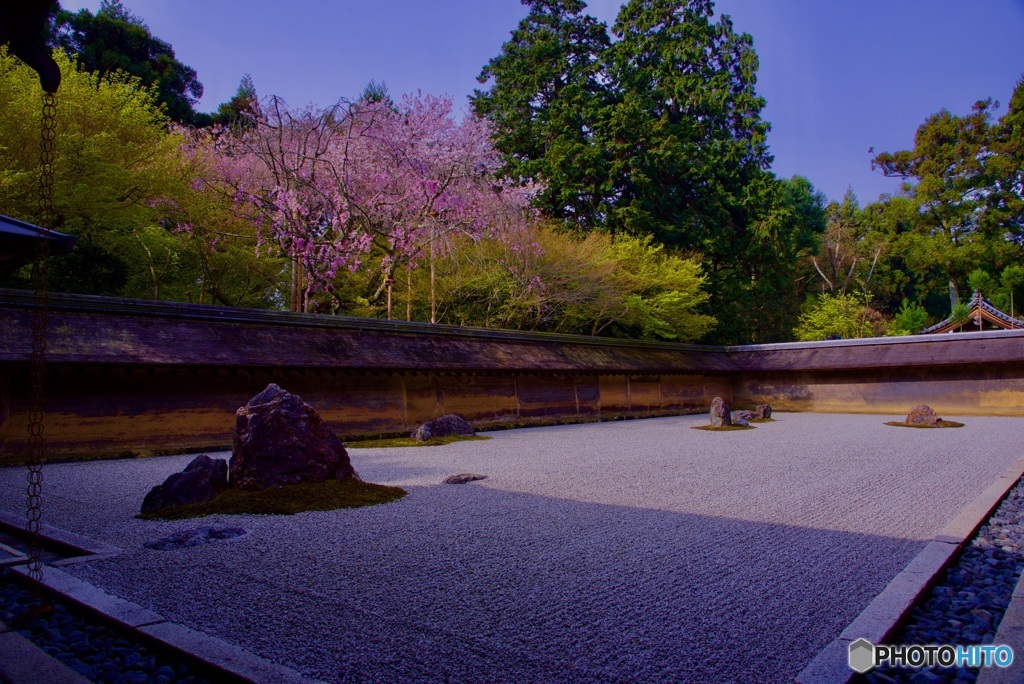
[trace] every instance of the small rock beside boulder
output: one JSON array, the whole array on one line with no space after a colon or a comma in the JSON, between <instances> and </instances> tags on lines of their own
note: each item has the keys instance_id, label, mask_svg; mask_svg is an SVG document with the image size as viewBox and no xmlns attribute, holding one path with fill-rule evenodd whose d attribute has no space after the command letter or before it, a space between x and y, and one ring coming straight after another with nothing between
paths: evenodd
<instances>
[{"instance_id":1,"label":"small rock beside boulder","mask_svg":"<svg viewBox=\"0 0 1024 684\"><path fill-rule=\"evenodd\" d=\"M710 422L711 427L725 427L732 425L730 407L721 397L715 397L712 402L709 414Z\"/></svg>"},{"instance_id":2,"label":"small rock beside boulder","mask_svg":"<svg viewBox=\"0 0 1024 684\"><path fill-rule=\"evenodd\" d=\"M923 404L914 407L908 415L905 422L910 425L921 425L934 426L938 424L941 420L930 406Z\"/></svg>"},{"instance_id":3,"label":"small rock beside boulder","mask_svg":"<svg viewBox=\"0 0 1024 684\"><path fill-rule=\"evenodd\" d=\"M770 419L772 414L772 408L770 404L759 404L756 408L754 412L754 418L759 420L763 420Z\"/></svg>"},{"instance_id":4,"label":"small rock beside boulder","mask_svg":"<svg viewBox=\"0 0 1024 684\"><path fill-rule=\"evenodd\" d=\"M320 482L326 480L357 476L342 442L326 424L314 408L300 398L272 383L236 412L236 426L229 468L232 488L247 490L260 490L273 486Z\"/></svg>"},{"instance_id":5,"label":"small rock beside boulder","mask_svg":"<svg viewBox=\"0 0 1024 684\"><path fill-rule=\"evenodd\" d=\"M731 411L731 420L733 424L736 424L739 419L745 423L756 418L754 412L746 410Z\"/></svg>"},{"instance_id":6,"label":"small rock beside boulder","mask_svg":"<svg viewBox=\"0 0 1024 684\"><path fill-rule=\"evenodd\" d=\"M444 480L444 484L463 484L474 481L485 479L487 479L487 475L468 473L463 473L450 476Z\"/></svg>"},{"instance_id":7,"label":"small rock beside boulder","mask_svg":"<svg viewBox=\"0 0 1024 684\"><path fill-rule=\"evenodd\" d=\"M477 434L470 424L459 416L454 414L449 414L437 419L429 421L420 426L411 436L413 440L424 442L435 437L444 437L452 435L461 436L473 436Z\"/></svg>"},{"instance_id":8,"label":"small rock beside boulder","mask_svg":"<svg viewBox=\"0 0 1024 684\"><path fill-rule=\"evenodd\" d=\"M143 500L140 513L149 513L172 507L201 502L209 500L227 488L228 463L222 459L215 459L203 454L193 459L182 472L172 474L163 483L152 488Z\"/></svg>"}]
</instances>

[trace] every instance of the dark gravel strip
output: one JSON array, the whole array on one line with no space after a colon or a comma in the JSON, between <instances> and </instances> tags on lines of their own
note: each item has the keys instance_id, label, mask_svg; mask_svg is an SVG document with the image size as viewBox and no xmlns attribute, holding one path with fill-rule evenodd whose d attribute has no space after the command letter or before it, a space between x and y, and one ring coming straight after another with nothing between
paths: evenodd
<instances>
[{"instance_id":1,"label":"dark gravel strip","mask_svg":"<svg viewBox=\"0 0 1024 684\"><path fill-rule=\"evenodd\" d=\"M40 610L40 598L14 580L9 570L1 570L0 575L0 620L32 641L44 651L92 681L113 684L173 683L182 684L202 684L209 681L195 672L189 665L140 643L129 634L89 617L76 607L60 603L49 603Z\"/></svg>"},{"instance_id":2,"label":"dark gravel strip","mask_svg":"<svg viewBox=\"0 0 1024 684\"><path fill-rule=\"evenodd\" d=\"M933 589L929 598L914 608L910 619L898 636L887 639L892 644L948 644L959 645L992 644L999 626L1024 567L1024 481L1019 481L966 548L957 563L947 570L944 578ZM915 684L969 684L976 681L980 669L929 668L923 669L881 667L868 673L862 680L874 684L911 682Z\"/></svg>"}]
</instances>

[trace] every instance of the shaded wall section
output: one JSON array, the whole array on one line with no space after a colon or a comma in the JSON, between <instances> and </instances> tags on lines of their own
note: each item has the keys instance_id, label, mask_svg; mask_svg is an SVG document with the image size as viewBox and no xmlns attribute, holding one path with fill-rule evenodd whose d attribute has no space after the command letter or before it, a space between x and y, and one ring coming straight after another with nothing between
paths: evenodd
<instances>
[{"instance_id":1,"label":"shaded wall section","mask_svg":"<svg viewBox=\"0 0 1024 684\"><path fill-rule=\"evenodd\" d=\"M739 405L767 403L780 410L905 415L914 404L927 403L943 416L969 415L1024 416L1024 331L1007 331L754 346L729 348L738 370L731 375L733 400Z\"/></svg>"},{"instance_id":2,"label":"shaded wall section","mask_svg":"<svg viewBox=\"0 0 1024 684\"><path fill-rule=\"evenodd\" d=\"M272 381L310 402L339 434L348 437L412 432L422 422L449 413L459 414L479 428L664 415L703 411L713 397L731 391L729 358L724 349L462 328L411 323L227 309L57 294L50 303L46 389L46 445L49 453L96 453L204 448L230 444L236 409ZM27 363L31 338L32 311L29 293L0 290L0 453L14 455L23 447L28 423Z\"/></svg>"},{"instance_id":3,"label":"shaded wall section","mask_svg":"<svg viewBox=\"0 0 1024 684\"><path fill-rule=\"evenodd\" d=\"M272 381L306 399L344 437L411 432L420 422L448 413L460 414L479 428L704 412L716 395L743 409L766 402L781 410L901 414L917 403L929 403L942 415L1024 415L1024 331L1014 331L733 347L713 347L475 329L402 322L232 309L59 294L50 300L45 433L49 453L88 453L205 448L230 444L235 410ZM18 453L27 436L28 369L32 324L32 293L0 289L0 458Z\"/></svg>"}]
</instances>

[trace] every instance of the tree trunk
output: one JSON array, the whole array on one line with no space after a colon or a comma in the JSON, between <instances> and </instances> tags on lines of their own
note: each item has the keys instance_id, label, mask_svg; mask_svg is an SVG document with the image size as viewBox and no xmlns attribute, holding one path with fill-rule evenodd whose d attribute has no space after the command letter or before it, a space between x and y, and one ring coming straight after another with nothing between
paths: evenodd
<instances>
[{"instance_id":1,"label":"tree trunk","mask_svg":"<svg viewBox=\"0 0 1024 684\"><path fill-rule=\"evenodd\" d=\"M955 282L950 275L948 286L949 285L950 300L951 306L951 313L956 307L959 303L959 298L958 293Z\"/></svg>"},{"instance_id":2,"label":"tree trunk","mask_svg":"<svg viewBox=\"0 0 1024 684\"><path fill-rule=\"evenodd\" d=\"M435 246L433 238L430 243L430 288L431 314L430 323L436 323L436 291Z\"/></svg>"},{"instance_id":3,"label":"tree trunk","mask_svg":"<svg viewBox=\"0 0 1024 684\"><path fill-rule=\"evenodd\" d=\"M387 296L387 320L392 320L392 311L393 278L389 276L386 280Z\"/></svg>"},{"instance_id":4,"label":"tree trunk","mask_svg":"<svg viewBox=\"0 0 1024 684\"><path fill-rule=\"evenodd\" d=\"M290 293L289 310L296 313L299 309L298 282L298 262L296 258L292 257L291 262Z\"/></svg>"},{"instance_id":5,"label":"tree trunk","mask_svg":"<svg viewBox=\"0 0 1024 684\"><path fill-rule=\"evenodd\" d=\"M412 293L411 272L411 268L407 267L407 296L406 309L407 321L411 321L412 305Z\"/></svg>"}]
</instances>

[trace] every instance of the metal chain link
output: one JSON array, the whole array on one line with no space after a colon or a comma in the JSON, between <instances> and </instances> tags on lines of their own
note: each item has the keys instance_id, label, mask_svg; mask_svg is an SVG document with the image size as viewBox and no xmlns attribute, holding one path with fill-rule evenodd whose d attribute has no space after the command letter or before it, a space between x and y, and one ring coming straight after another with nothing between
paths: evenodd
<instances>
[{"instance_id":1,"label":"metal chain link","mask_svg":"<svg viewBox=\"0 0 1024 684\"><path fill-rule=\"evenodd\" d=\"M53 93L43 93L40 159L40 178L38 208L40 232L36 244L32 275L35 294L34 303L33 335L29 374L29 424L26 529L29 545L28 575L38 583L42 578L42 565L39 533L41 524L42 486L42 461L44 454L44 417L43 408L47 338L49 231L55 219L54 198L54 163L56 148L56 119L57 99Z\"/></svg>"}]
</instances>

